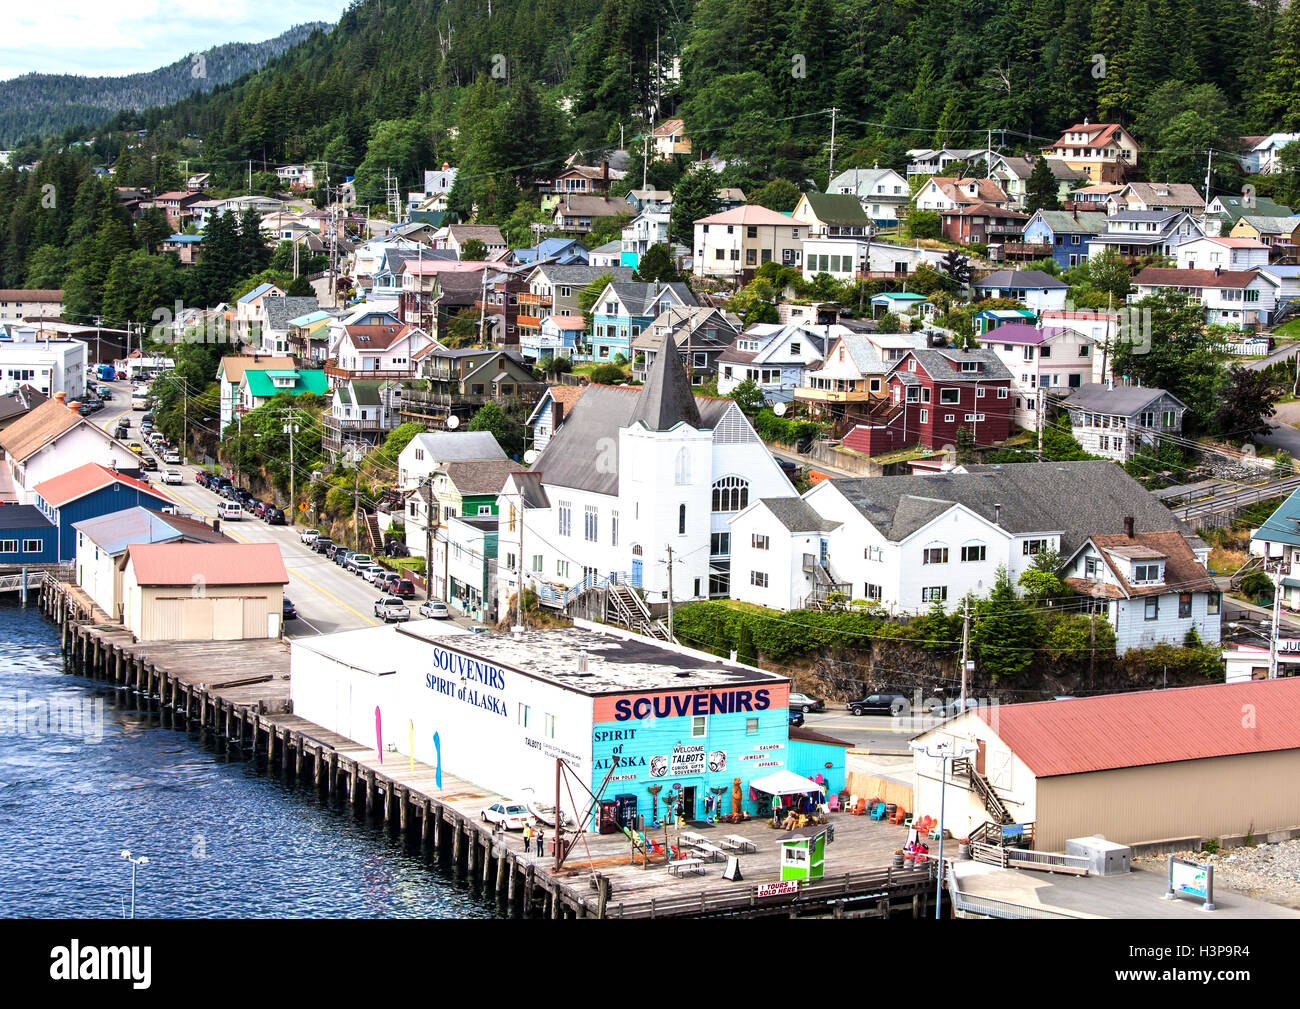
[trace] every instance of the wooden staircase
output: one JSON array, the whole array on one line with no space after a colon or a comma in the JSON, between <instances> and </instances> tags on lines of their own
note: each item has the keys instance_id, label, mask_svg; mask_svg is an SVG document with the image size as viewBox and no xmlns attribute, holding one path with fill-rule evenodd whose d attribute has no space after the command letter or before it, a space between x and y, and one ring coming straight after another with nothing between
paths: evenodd
<instances>
[{"instance_id":1,"label":"wooden staircase","mask_svg":"<svg viewBox=\"0 0 1300 1009\"><path fill-rule=\"evenodd\" d=\"M620 583L615 583L607 585L606 600L606 620L620 624L638 633L664 641L671 641L665 622L654 617L642 597L628 585Z\"/></svg>"},{"instance_id":2,"label":"wooden staircase","mask_svg":"<svg viewBox=\"0 0 1300 1009\"><path fill-rule=\"evenodd\" d=\"M1015 820L986 777L977 770L969 758L960 758L954 761L954 777L963 772L967 777L972 789L980 798L983 805L996 824L1013 824Z\"/></svg>"}]
</instances>

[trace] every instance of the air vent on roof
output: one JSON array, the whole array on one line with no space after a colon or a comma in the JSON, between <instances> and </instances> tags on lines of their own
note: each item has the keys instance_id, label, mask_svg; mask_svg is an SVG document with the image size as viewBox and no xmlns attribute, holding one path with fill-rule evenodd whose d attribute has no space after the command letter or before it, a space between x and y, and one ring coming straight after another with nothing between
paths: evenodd
<instances>
[{"instance_id":1,"label":"air vent on roof","mask_svg":"<svg viewBox=\"0 0 1300 1009\"><path fill-rule=\"evenodd\" d=\"M674 675L679 678L684 678L689 677L693 674L688 670L684 670L682 671L677 671Z\"/></svg>"}]
</instances>

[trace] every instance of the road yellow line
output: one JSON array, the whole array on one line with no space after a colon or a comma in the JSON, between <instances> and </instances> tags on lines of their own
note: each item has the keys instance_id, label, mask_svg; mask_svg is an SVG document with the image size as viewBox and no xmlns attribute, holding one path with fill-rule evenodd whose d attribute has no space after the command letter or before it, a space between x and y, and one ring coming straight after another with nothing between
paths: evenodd
<instances>
[{"instance_id":1,"label":"road yellow line","mask_svg":"<svg viewBox=\"0 0 1300 1009\"><path fill-rule=\"evenodd\" d=\"M371 626L378 626L377 622L370 617L361 612L302 573L290 570L286 564L286 569L291 579L296 578L336 603L344 609L361 619ZM185 504L210 520L215 519L214 515L206 511L188 498L174 492L169 492L179 501ZM233 532L228 524L223 526L222 531L238 541L246 543L252 542ZM277 542L273 538L270 542Z\"/></svg>"}]
</instances>

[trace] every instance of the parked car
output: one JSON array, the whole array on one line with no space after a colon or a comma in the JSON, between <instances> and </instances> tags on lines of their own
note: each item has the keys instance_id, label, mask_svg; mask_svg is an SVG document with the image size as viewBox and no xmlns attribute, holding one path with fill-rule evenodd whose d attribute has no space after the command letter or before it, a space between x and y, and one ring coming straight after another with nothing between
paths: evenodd
<instances>
[{"instance_id":1,"label":"parked car","mask_svg":"<svg viewBox=\"0 0 1300 1009\"><path fill-rule=\"evenodd\" d=\"M337 563L341 563L340 553L346 551L346 546L329 540L324 551L328 559Z\"/></svg>"},{"instance_id":2,"label":"parked car","mask_svg":"<svg viewBox=\"0 0 1300 1009\"><path fill-rule=\"evenodd\" d=\"M357 573L366 581L377 586L387 577L388 570L379 564L373 564L364 565L357 567Z\"/></svg>"},{"instance_id":3,"label":"parked car","mask_svg":"<svg viewBox=\"0 0 1300 1009\"><path fill-rule=\"evenodd\" d=\"M386 582L386 589L390 594L398 596L404 599L413 599L416 595L416 591L412 581L394 574L389 576Z\"/></svg>"},{"instance_id":4,"label":"parked car","mask_svg":"<svg viewBox=\"0 0 1300 1009\"><path fill-rule=\"evenodd\" d=\"M286 525L286 517L284 511L278 508L270 508L265 517L265 521L270 525Z\"/></svg>"},{"instance_id":5,"label":"parked car","mask_svg":"<svg viewBox=\"0 0 1300 1009\"><path fill-rule=\"evenodd\" d=\"M498 802L481 811L481 819L485 822L501 824L505 830L523 830L530 820L530 815L526 806L521 804Z\"/></svg>"},{"instance_id":6,"label":"parked car","mask_svg":"<svg viewBox=\"0 0 1300 1009\"><path fill-rule=\"evenodd\" d=\"M218 517L224 520L241 520L243 516L243 510L240 504L236 502L222 502L218 507Z\"/></svg>"},{"instance_id":7,"label":"parked car","mask_svg":"<svg viewBox=\"0 0 1300 1009\"><path fill-rule=\"evenodd\" d=\"M357 572L359 568L372 563L373 559L370 554L357 552L351 555L344 563L345 570Z\"/></svg>"},{"instance_id":8,"label":"parked car","mask_svg":"<svg viewBox=\"0 0 1300 1009\"><path fill-rule=\"evenodd\" d=\"M779 467L787 476L792 478L797 475L799 468L798 464L786 459L779 458L775 459Z\"/></svg>"},{"instance_id":9,"label":"parked car","mask_svg":"<svg viewBox=\"0 0 1300 1009\"><path fill-rule=\"evenodd\" d=\"M334 552L332 560L338 565L346 570L347 559L356 552L344 547L342 547Z\"/></svg>"},{"instance_id":10,"label":"parked car","mask_svg":"<svg viewBox=\"0 0 1300 1009\"><path fill-rule=\"evenodd\" d=\"M851 714L857 716L872 714L889 714L897 717L910 713L911 707L909 700L903 693L877 693L849 703L848 707Z\"/></svg>"},{"instance_id":11,"label":"parked car","mask_svg":"<svg viewBox=\"0 0 1300 1009\"><path fill-rule=\"evenodd\" d=\"M470 633L477 634L487 634L491 633L490 628L483 626L472 626L468 629Z\"/></svg>"},{"instance_id":12,"label":"parked car","mask_svg":"<svg viewBox=\"0 0 1300 1009\"><path fill-rule=\"evenodd\" d=\"M132 441L127 446L130 451L138 455L143 455L144 447L139 441Z\"/></svg>"},{"instance_id":13,"label":"parked car","mask_svg":"<svg viewBox=\"0 0 1300 1009\"><path fill-rule=\"evenodd\" d=\"M451 616L445 603L437 600L427 600L418 606L418 612L420 616L434 619L447 619Z\"/></svg>"},{"instance_id":14,"label":"parked car","mask_svg":"<svg viewBox=\"0 0 1300 1009\"><path fill-rule=\"evenodd\" d=\"M381 618L385 623L405 621L410 619L410 610L400 598L390 596L380 598L374 602L374 615Z\"/></svg>"},{"instance_id":15,"label":"parked car","mask_svg":"<svg viewBox=\"0 0 1300 1009\"><path fill-rule=\"evenodd\" d=\"M826 706L824 700L804 693L792 691L789 696L789 708L807 713L824 711Z\"/></svg>"},{"instance_id":16,"label":"parked car","mask_svg":"<svg viewBox=\"0 0 1300 1009\"><path fill-rule=\"evenodd\" d=\"M788 713L788 725L796 727L803 726L805 719L803 713L797 710L790 710Z\"/></svg>"},{"instance_id":17,"label":"parked car","mask_svg":"<svg viewBox=\"0 0 1300 1009\"><path fill-rule=\"evenodd\" d=\"M114 431L114 438L120 441L123 441L129 437L129 425L125 423L120 423Z\"/></svg>"},{"instance_id":18,"label":"parked car","mask_svg":"<svg viewBox=\"0 0 1300 1009\"><path fill-rule=\"evenodd\" d=\"M287 620L296 619L298 615L294 605L287 596L283 597L282 614L282 619Z\"/></svg>"},{"instance_id":19,"label":"parked car","mask_svg":"<svg viewBox=\"0 0 1300 1009\"><path fill-rule=\"evenodd\" d=\"M166 484L181 485L183 482L181 470L175 469L168 469L162 472L162 481Z\"/></svg>"},{"instance_id":20,"label":"parked car","mask_svg":"<svg viewBox=\"0 0 1300 1009\"><path fill-rule=\"evenodd\" d=\"M164 452L164 462L171 464L181 464L181 457L179 452L174 448L167 448Z\"/></svg>"},{"instance_id":21,"label":"parked car","mask_svg":"<svg viewBox=\"0 0 1300 1009\"><path fill-rule=\"evenodd\" d=\"M148 471L156 471L159 469L159 465L156 459L146 455L141 457L141 469Z\"/></svg>"},{"instance_id":22,"label":"parked car","mask_svg":"<svg viewBox=\"0 0 1300 1009\"><path fill-rule=\"evenodd\" d=\"M250 510L251 510L254 516L260 519L264 519L268 508L271 507L267 502L259 500L255 500Z\"/></svg>"},{"instance_id":23,"label":"parked car","mask_svg":"<svg viewBox=\"0 0 1300 1009\"><path fill-rule=\"evenodd\" d=\"M329 537L319 536L310 543L310 547L316 553L324 555L330 547L335 545Z\"/></svg>"},{"instance_id":24,"label":"parked car","mask_svg":"<svg viewBox=\"0 0 1300 1009\"><path fill-rule=\"evenodd\" d=\"M318 530L314 528L309 528L301 531L299 535L301 543L311 545L320 538L320 534Z\"/></svg>"}]
</instances>

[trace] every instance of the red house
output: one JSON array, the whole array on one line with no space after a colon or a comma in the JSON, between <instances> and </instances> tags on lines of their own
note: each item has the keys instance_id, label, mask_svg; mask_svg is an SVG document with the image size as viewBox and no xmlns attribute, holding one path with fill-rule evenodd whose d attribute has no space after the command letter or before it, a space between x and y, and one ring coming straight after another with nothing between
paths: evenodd
<instances>
[{"instance_id":1,"label":"red house","mask_svg":"<svg viewBox=\"0 0 1300 1009\"><path fill-rule=\"evenodd\" d=\"M1012 376L993 351L988 349L962 350L945 348L909 350L888 375L889 401L873 410L871 423L859 424L842 439L845 447L870 455L876 455L918 444L934 450L956 445L958 429L967 428L979 446L990 446L1009 437L1014 400L1010 391Z\"/></svg>"},{"instance_id":2,"label":"red house","mask_svg":"<svg viewBox=\"0 0 1300 1009\"><path fill-rule=\"evenodd\" d=\"M941 232L946 239L963 244L985 244L1019 240L1030 217L1020 212L996 207L991 204L980 202L939 211L941 222Z\"/></svg>"}]
</instances>

